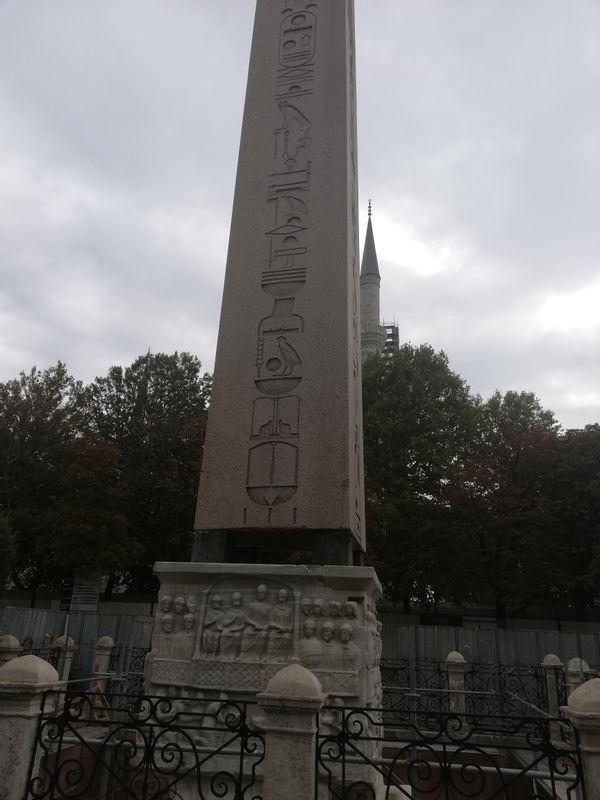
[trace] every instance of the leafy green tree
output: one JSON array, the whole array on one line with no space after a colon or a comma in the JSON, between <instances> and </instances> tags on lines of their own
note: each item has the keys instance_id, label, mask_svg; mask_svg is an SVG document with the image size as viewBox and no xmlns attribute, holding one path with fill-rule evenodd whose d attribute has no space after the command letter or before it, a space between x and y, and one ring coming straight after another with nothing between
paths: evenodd
<instances>
[{"instance_id":1,"label":"leafy green tree","mask_svg":"<svg viewBox=\"0 0 600 800\"><path fill-rule=\"evenodd\" d=\"M422 603L434 602L438 599L464 600L469 594L467 554L461 552L461 541L457 539L445 495L445 487L453 471L467 457L474 434L478 400L473 398L465 381L450 369L446 355L426 345L418 347L405 345L390 359L375 357L368 360L363 367L363 398L365 441L365 476L368 528L372 562L377 563L390 599L402 600L408 611L412 599L419 598Z\"/></svg>"},{"instance_id":2,"label":"leafy green tree","mask_svg":"<svg viewBox=\"0 0 600 800\"><path fill-rule=\"evenodd\" d=\"M62 576L56 573L56 564L48 557L51 541L52 517L59 492L60 472L65 448L77 434L81 419L81 386L68 373L64 364L60 363L43 371L36 368L0 385L0 510L9 517L16 542L16 557L13 577L18 587L34 589L39 586L59 584Z\"/></svg>"},{"instance_id":3,"label":"leafy green tree","mask_svg":"<svg viewBox=\"0 0 600 800\"><path fill-rule=\"evenodd\" d=\"M557 601L574 607L578 620L584 620L586 608L592 606L600 592L600 425L596 424L580 429L567 430L559 439L554 468L546 479L546 490L551 498L554 510L562 528L563 543L561 552L566 578L557 588Z\"/></svg>"},{"instance_id":4,"label":"leafy green tree","mask_svg":"<svg viewBox=\"0 0 600 800\"><path fill-rule=\"evenodd\" d=\"M121 455L123 476L122 485L129 534L139 548L135 562L126 564L126 577L132 587L142 592L151 586L152 564L158 560L185 560L189 557L207 411L211 385L210 376L202 374L199 359L187 353L148 354L139 358L128 368L112 367L106 376L98 378L85 389L88 432L116 444Z\"/></svg>"},{"instance_id":5,"label":"leafy green tree","mask_svg":"<svg viewBox=\"0 0 600 800\"><path fill-rule=\"evenodd\" d=\"M557 454L559 426L551 412L542 408L538 400L532 393L512 391L502 395L498 392L478 408L477 433L473 440L469 457L455 470L444 491L456 525L463 531L463 544L471 554L472 573L469 579L480 600L494 602L498 624L505 625L507 616L519 614L536 600L548 600L565 579L563 563L560 557L562 546L561 527L545 487L547 477L554 469Z\"/></svg>"},{"instance_id":6,"label":"leafy green tree","mask_svg":"<svg viewBox=\"0 0 600 800\"><path fill-rule=\"evenodd\" d=\"M16 548L15 539L6 515L0 515L0 590L5 587L12 573L16 554Z\"/></svg>"}]
</instances>

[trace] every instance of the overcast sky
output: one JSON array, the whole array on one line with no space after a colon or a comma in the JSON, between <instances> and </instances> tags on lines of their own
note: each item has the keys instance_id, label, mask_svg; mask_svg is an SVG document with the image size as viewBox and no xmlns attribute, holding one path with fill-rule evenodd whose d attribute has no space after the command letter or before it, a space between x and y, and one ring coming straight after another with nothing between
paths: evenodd
<instances>
[{"instance_id":1,"label":"overcast sky","mask_svg":"<svg viewBox=\"0 0 600 800\"><path fill-rule=\"evenodd\" d=\"M533 390L564 426L579 427L600 419L600 0L357 0L361 240L364 233L367 199L373 197L373 222L382 278L382 314L399 322L401 340L446 350L452 367L486 398L496 389ZM0 0L0 380L63 360L76 377L87 380L146 351L190 350L212 370L254 8L254 0Z\"/></svg>"}]
</instances>

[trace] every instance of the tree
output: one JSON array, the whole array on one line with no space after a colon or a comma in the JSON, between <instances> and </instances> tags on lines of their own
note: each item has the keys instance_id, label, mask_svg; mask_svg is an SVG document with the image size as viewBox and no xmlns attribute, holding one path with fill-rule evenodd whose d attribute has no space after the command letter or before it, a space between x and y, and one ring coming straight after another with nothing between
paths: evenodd
<instances>
[{"instance_id":1,"label":"tree","mask_svg":"<svg viewBox=\"0 0 600 800\"><path fill-rule=\"evenodd\" d=\"M0 515L0 589L5 588L13 569L16 551L15 539L6 515Z\"/></svg>"},{"instance_id":2,"label":"tree","mask_svg":"<svg viewBox=\"0 0 600 800\"><path fill-rule=\"evenodd\" d=\"M556 462L559 426L551 412L542 408L537 398L532 393L511 391L502 396L498 391L485 403L480 404L477 416L477 433L473 440L470 455L454 472L445 490L456 524L462 529L464 545L471 552L471 583L481 600L491 600L495 605L498 624L504 627L508 614L518 614L537 600L550 600L557 587L564 583L564 571L560 556L562 545L561 528L544 485Z\"/></svg>"},{"instance_id":3,"label":"tree","mask_svg":"<svg viewBox=\"0 0 600 800\"><path fill-rule=\"evenodd\" d=\"M20 588L35 588L42 585L57 585L63 577L56 572L56 565L48 556L51 541L52 513L59 491L60 466L63 462L64 447L76 436L81 418L81 387L68 373L64 364L58 362L57 366L41 371L34 367L29 373L22 372L18 378L0 385L0 510L9 517L16 542L16 557L13 578Z\"/></svg>"},{"instance_id":4,"label":"tree","mask_svg":"<svg viewBox=\"0 0 600 800\"><path fill-rule=\"evenodd\" d=\"M554 469L546 480L546 490L551 498L556 515L561 525L563 541L562 555L566 579L558 589L562 600L575 608L577 619L585 619L585 609L593 604L600 590L600 425L596 424L580 429L567 430L559 439Z\"/></svg>"},{"instance_id":5,"label":"tree","mask_svg":"<svg viewBox=\"0 0 600 800\"><path fill-rule=\"evenodd\" d=\"M478 400L473 398L465 381L450 369L446 355L425 345L415 348L406 344L391 359L372 357L363 367L363 398L365 441L365 477L370 556L379 566L389 598L403 600L406 610L410 608L411 599L417 597L424 603L444 598L462 601L468 594L468 563L452 525L451 515L445 497L445 486L452 472L467 456L474 432Z\"/></svg>"},{"instance_id":6,"label":"tree","mask_svg":"<svg viewBox=\"0 0 600 800\"><path fill-rule=\"evenodd\" d=\"M128 368L112 367L106 377L98 378L86 388L87 432L111 442L118 448L122 461L122 490L126 499L125 514L127 518L129 534L137 544L138 556L135 561L126 565L126 577L132 587L140 591L148 590L151 584L152 566L156 560L185 560L189 557L207 411L211 385L210 376L202 374L200 360L187 353L151 354L140 357Z\"/></svg>"}]
</instances>

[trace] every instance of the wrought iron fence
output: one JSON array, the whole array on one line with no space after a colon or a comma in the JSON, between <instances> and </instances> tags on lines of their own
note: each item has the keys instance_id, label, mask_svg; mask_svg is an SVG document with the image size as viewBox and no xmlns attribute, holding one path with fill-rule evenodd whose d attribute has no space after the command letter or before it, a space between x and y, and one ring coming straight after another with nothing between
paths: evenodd
<instances>
[{"instance_id":1,"label":"wrought iron fence","mask_svg":"<svg viewBox=\"0 0 600 800\"><path fill-rule=\"evenodd\" d=\"M483 800L513 800L517 797L584 800L585 792L578 748L573 733L566 742L556 742L556 726L567 726L566 722L558 719L493 715L469 716L439 712L425 712L415 715L388 710L361 709L343 709L332 707L321 711L316 758L315 800L375 800L380 797L427 798L431 800L455 800L467 798Z\"/></svg>"},{"instance_id":2,"label":"wrought iron fence","mask_svg":"<svg viewBox=\"0 0 600 800\"><path fill-rule=\"evenodd\" d=\"M487 714L523 716L545 714L566 704L567 692L564 668L554 669L556 698L549 698L545 669L541 666L475 663L464 663L464 692L451 688L449 680L448 665L446 661L417 660L382 660L383 709L402 712L439 712L453 710L452 695L464 694L464 710L469 714L478 715Z\"/></svg>"},{"instance_id":3,"label":"wrought iron fence","mask_svg":"<svg viewBox=\"0 0 600 800\"><path fill-rule=\"evenodd\" d=\"M381 660L381 672L383 692L383 707L388 710L407 711L427 710L436 711L449 710L449 695L448 674L445 662L440 662L428 660Z\"/></svg>"},{"instance_id":4,"label":"wrought iron fence","mask_svg":"<svg viewBox=\"0 0 600 800\"><path fill-rule=\"evenodd\" d=\"M51 691L44 695L25 800L92 800L178 800L191 795L206 800L262 800L257 791L257 768L264 758L264 737L252 729L249 704L224 700L205 700L200 691L194 696L143 696L133 700L129 697L88 692L72 694Z\"/></svg>"},{"instance_id":5,"label":"wrought iron fence","mask_svg":"<svg viewBox=\"0 0 600 800\"><path fill-rule=\"evenodd\" d=\"M34 643L30 640L23 643L22 655L34 655L46 661L56 669L58 667L60 651L60 647L56 645Z\"/></svg>"},{"instance_id":6,"label":"wrought iron fence","mask_svg":"<svg viewBox=\"0 0 600 800\"><path fill-rule=\"evenodd\" d=\"M114 677L110 679L109 685L114 692L122 693L130 697L138 697L144 694L144 666L146 657L151 648L147 647L133 647L125 645L116 645L112 648L109 666L109 672L114 673Z\"/></svg>"},{"instance_id":7,"label":"wrought iron fence","mask_svg":"<svg viewBox=\"0 0 600 800\"><path fill-rule=\"evenodd\" d=\"M546 675L543 668L529 665L477 664L467 664L465 672L465 687L467 711L474 714L491 714L525 716L530 714L549 713L549 700L547 693Z\"/></svg>"}]
</instances>

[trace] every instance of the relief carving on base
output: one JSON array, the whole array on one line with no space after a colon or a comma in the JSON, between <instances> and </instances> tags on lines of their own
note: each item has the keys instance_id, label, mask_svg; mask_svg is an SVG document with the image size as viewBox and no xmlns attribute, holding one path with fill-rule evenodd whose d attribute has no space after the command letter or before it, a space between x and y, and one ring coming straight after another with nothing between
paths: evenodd
<instances>
[{"instance_id":1,"label":"relief carving on base","mask_svg":"<svg viewBox=\"0 0 600 800\"><path fill-rule=\"evenodd\" d=\"M374 707L381 698L381 683L378 666L381 655L381 625L377 620L374 606L363 598L352 598L322 586L320 594L304 593L272 578L259 583L249 577L236 578L224 577L204 590L199 604L194 595L178 590L161 597L157 616L158 628L154 638L151 678L152 683L186 685L212 690L223 689L246 692L263 691L271 676L295 659L316 674L324 690L333 697L357 698Z\"/></svg>"}]
</instances>

